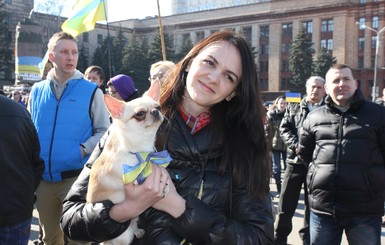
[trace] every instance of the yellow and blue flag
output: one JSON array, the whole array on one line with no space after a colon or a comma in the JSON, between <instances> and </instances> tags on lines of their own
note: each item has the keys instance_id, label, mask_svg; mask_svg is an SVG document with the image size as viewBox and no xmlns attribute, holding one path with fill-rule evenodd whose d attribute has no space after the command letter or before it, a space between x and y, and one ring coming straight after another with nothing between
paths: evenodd
<instances>
[{"instance_id":1,"label":"yellow and blue flag","mask_svg":"<svg viewBox=\"0 0 385 245\"><path fill-rule=\"evenodd\" d=\"M163 167L167 167L169 163L172 159L169 154L167 150L159 152L155 152L147 153L149 152L134 153L138 159L138 163L134 166L130 166L124 163L122 171L123 175L123 179L124 185L131 182L137 180L139 184L142 184L146 177L150 175L152 172L151 162L152 163L159 165Z\"/></svg>"},{"instance_id":2,"label":"yellow and blue flag","mask_svg":"<svg viewBox=\"0 0 385 245\"><path fill-rule=\"evenodd\" d=\"M94 29L96 21L107 20L106 0L77 0L77 2L73 8L71 13L68 19L62 24L61 29L65 32L69 33L75 37L84 32L86 32Z\"/></svg>"},{"instance_id":3,"label":"yellow and blue flag","mask_svg":"<svg viewBox=\"0 0 385 245\"><path fill-rule=\"evenodd\" d=\"M292 102L299 103L301 102L301 93L291 92L286 92L285 95L286 101L289 103L294 103Z\"/></svg>"},{"instance_id":4,"label":"yellow and blue flag","mask_svg":"<svg viewBox=\"0 0 385 245\"><path fill-rule=\"evenodd\" d=\"M49 57L48 59L49 54L48 50L47 50L42 60L38 64L39 71L40 77L43 77L44 72L46 64L47 64Z\"/></svg>"}]
</instances>

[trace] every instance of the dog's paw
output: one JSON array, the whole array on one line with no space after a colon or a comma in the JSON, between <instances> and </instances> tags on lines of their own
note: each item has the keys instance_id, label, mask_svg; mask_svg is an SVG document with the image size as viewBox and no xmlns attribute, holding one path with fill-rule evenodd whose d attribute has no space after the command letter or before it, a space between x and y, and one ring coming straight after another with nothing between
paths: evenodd
<instances>
[{"instance_id":1,"label":"dog's paw","mask_svg":"<svg viewBox=\"0 0 385 245\"><path fill-rule=\"evenodd\" d=\"M136 229L135 228L134 233L136 237L136 238L140 238L144 236L145 232L145 230L143 229L138 229L140 228Z\"/></svg>"}]
</instances>

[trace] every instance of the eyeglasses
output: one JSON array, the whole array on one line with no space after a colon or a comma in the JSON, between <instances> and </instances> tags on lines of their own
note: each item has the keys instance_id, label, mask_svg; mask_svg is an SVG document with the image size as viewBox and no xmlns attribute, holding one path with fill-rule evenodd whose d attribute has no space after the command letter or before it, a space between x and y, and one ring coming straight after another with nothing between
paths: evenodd
<instances>
[{"instance_id":1,"label":"eyeglasses","mask_svg":"<svg viewBox=\"0 0 385 245\"><path fill-rule=\"evenodd\" d=\"M108 93L112 96L116 94L118 92L115 90L116 91L108 90Z\"/></svg>"},{"instance_id":2,"label":"eyeglasses","mask_svg":"<svg viewBox=\"0 0 385 245\"><path fill-rule=\"evenodd\" d=\"M160 74L156 74L153 76L148 78L148 79L150 82L154 81L158 79L161 80L163 78L164 74L165 73L158 73Z\"/></svg>"}]
</instances>

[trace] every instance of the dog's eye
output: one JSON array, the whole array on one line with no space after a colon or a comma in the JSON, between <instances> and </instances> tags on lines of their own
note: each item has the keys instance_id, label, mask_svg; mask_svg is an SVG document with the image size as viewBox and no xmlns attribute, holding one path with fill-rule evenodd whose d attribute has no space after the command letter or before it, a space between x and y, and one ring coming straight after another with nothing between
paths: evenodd
<instances>
[{"instance_id":1,"label":"dog's eye","mask_svg":"<svg viewBox=\"0 0 385 245\"><path fill-rule=\"evenodd\" d=\"M161 106L156 106L158 107L154 108L160 111L161 110Z\"/></svg>"},{"instance_id":2,"label":"dog's eye","mask_svg":"<svg viewBox=\"0 0 385 245\"><path fill-rule=\"evenodd\" d=\"M141 121L145 119L146 113L145 111L141 111L137 112L134 116L134 118L138 120L139 121Z\"/></svg>"}]
</instances>

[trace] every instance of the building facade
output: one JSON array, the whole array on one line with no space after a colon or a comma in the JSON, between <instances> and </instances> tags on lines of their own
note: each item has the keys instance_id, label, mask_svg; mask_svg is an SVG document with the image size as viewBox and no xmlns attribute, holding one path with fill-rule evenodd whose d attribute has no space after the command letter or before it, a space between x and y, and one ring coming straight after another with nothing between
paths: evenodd
<instances>
[{"instance_id":1,"label":"building facade","mask_svg":"<svg viewBox=\"0 0 385 245\"><path fill-rule=\"evenodd\" d=\"M217 8L207 5L208 10L194 10L194 3L200 1L176 0L173 3L174 14L162 18L163 29L172 37L175 49L181 48L183 41L188 35L194 44L217 30L232 30L243 33L257 53L256 61L258 66L261 88L265 91L276 93L292 90L289 83L290 74L288 62L289 52L292 43L301 27L305 27L314 44L315 58L322 48L326 48L339 63L344 63L352 67L361 89L366 97L370 99L373 84L374 70L374 64L376 57L378 64L377 83L377 91L381 91L385 86L385 72L383 68L385 64L385 54L384 42L380 42L377 56L375 47L377 36L375 32L356 24L358 22L377 30L385 26L385 0L321 0L307 1L301 0L239 1L223 1L227 3L232 2L240 2L234 6L228 6ZM150 37L159 30L159 22L157 16L145 18L141 20L133 19L109 23L110 28L124 27L125 34L129 40L133 31L138 35ZM98 24L94 30L79 37L80 45L87 41L88 55L91 57L100 40L106 36L106 26ZM35 16L36 20L47 18L40 14ZM384 32L381 39L384 40ZM382 96L381 92L376 96Z\"/></svg>"}]
</instances>

